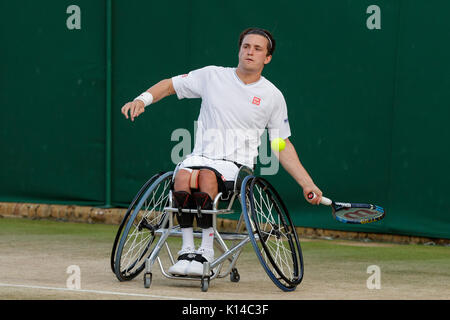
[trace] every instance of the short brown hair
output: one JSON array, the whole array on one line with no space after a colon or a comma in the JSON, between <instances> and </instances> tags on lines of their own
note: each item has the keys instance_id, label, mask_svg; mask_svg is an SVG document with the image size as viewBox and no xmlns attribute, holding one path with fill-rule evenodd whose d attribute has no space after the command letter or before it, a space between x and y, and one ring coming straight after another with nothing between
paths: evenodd
<instances>
[{"instance_id":1,"label":"short brown hair","mask_svg":"<svg viewBox=\"0 0 450 320\"><path fill-rule=\"evenodd\" d=\"M274 55L273 54L275 50L275 41L271 33L265 29L252 27L253 28L248 28L241 32L239 39L239 48L241 47L243 40L246 35L253 34L257 34L265 37L268 41L267 49L268 51L267 56L272 55Z\"/></svg>"}]
</instances>

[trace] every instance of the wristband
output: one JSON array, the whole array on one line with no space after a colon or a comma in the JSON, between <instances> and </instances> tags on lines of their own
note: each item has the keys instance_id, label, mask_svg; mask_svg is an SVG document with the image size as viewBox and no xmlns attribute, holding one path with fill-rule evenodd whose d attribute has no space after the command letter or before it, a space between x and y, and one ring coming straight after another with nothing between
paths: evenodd
<instances>
[{"instance_id":1,"label":"wristband","mask_svg":"<svg viewBox=\"0 0 450 320\"><path fill-rule=\"evenodd\" d=\"M139 100L143 102L144 102L145 107L149 105L153 102L153 95L150 93L146 91L134 99L135 102L135 100Z\"/></svg>"}]
</instances>

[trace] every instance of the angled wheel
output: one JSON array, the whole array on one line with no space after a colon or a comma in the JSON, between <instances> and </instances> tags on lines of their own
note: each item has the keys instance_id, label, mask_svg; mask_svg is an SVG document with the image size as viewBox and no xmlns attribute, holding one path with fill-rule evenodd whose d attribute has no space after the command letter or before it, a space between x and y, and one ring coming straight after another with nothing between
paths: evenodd
<instances>
[{"instance_id":1,"label":"angled wheel","mask_svg":"<svg viewBox=\"0 0 450 320\"><path fill-rule=\"evenodd\" d=\"M115 238L112 249L110 260L111 268L113 273L115 273L115 260L117 247L125 226L127 223L131 214L134 210L139 201L142 197L145 192L154 181L164 173L157 173L146 182L141 188L132 201L127 210L120 224L117 232Z\"/></svg>"},{"instance_id":2,"label":"angled wheel","mask_svg":"<svg viewBox=\"0 0 450 320\"><path fill-rule=\"evenodd\" d=\"M160 175L139 192L134 204L130 209L129 217L124 218L122 229L121 231L119 227L117 248L115 249L114 266L113 270L119 280L124 281L133 279L144 269L146 260L152 252L159 238L155 231L163 227L167 222L168 215L163 209L169 204L169 194L173 172L168 172Z\"/></svg>"},{"instance_id":3,"label":"angled wheel","mask_svg":"<svg viewBox=\"0 0 450 320\"><path fill-rule=\"evenodd\" d=\"M249 232L250 239L260 262L266 272L272 281L283 291L293 291L302 280L303 276L303 259L300 245L297 233L294 225L285 206L278 193L268 181L262 178L253 176L249 176L244 179L241 188L241 201L247 229Z\"/></svg>"}]
</instances>

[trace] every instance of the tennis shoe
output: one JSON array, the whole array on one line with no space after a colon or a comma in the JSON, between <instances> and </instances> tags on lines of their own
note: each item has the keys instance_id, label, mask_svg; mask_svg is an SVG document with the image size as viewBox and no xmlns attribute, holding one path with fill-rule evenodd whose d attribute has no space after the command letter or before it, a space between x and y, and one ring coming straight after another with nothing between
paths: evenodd
<instances>
[{"instance_id":1,"label":"tennis shoe","mask_svg":"<svg viewBox=\"0 0 450 320\"><path fill-rule=\"evenodd\" d=\"M191 262L188 267L186 272L188 276L202 276L203 274L203 263L206 262L212 262L214 259L214 251L213 249L209 249L199 248L195 253L195 257Z\"/></svg>"},{"instance_id":2,"label":"tennis shoe","mask_svg":"<svg viewBox=\"0 0 450 320\"><path fill-rule=\"evenodd\" d=\"M196 256L195 250L192 248L185 248L187 249L183 249L178 252L179 256L176 263L169 268L168 271L170 274L180 276L186 276L188 268L193 260Z\"/></svg>"}]
</instances>

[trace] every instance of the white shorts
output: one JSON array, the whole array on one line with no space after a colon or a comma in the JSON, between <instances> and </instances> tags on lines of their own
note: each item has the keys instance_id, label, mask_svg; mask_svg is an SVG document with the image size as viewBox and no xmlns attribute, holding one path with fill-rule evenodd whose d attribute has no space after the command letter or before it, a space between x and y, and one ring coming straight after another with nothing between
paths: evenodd
<instances>
[{"instance_id":1,"label":"white shorts","mask_svg":"<svg viewBox=\"0 0 450 320\"><path fill-rule=\"evenodd\" d=\"M210 167L216 170L222 174L223 178L227 181L234 181L239 170L239 167L235 163L231 161L221 160L215 160L207 158L200 156L192 155L194 156L189 156L184 160L175 167L174 177L179 169L184 169L192 172L193 169L187 167L198 166L205 166Z\"/></svg>"}]
</instances>

